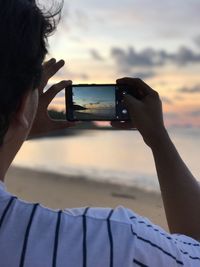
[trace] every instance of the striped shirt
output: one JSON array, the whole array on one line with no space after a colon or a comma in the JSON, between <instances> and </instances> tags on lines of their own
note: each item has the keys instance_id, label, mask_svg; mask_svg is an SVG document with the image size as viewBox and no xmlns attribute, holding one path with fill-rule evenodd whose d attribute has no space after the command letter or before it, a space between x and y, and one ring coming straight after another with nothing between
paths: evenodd
<instances>
[{"instance_id":1,"label":"striped shirt","mask_svg":"<svg viewBox=\"0 0 200 267\"><path fill-rule=\"evenodd\" d=\"M180 235L170 235L159 227L152 224L149 220L138 215L132 211L123 207L118 207L114 209L106 208L97 208L89 207L60 210L55 210L49 209L39 204L29 203L18 198L7 192L2 183L0 185L0 267L99 267L133 267L131 266L166 267L180 266L195 267L200 266L200 243L186 236Z\"/></svg>"}]
</instances>

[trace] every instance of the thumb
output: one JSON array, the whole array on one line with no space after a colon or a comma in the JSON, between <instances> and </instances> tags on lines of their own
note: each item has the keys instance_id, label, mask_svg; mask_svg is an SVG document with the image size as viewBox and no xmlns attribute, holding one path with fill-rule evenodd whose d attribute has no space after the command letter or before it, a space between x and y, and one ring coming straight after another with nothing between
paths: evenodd
<instances>
[{"instance_id":1,"label":"thumb","mask_svg":"<svg viewBox=\"0 0 200 267\"><path fill-rule=\"evenodd\" d=\"M133 112L138 109L141 105L141 101L140 101L132 96L128 94L127 93L124 97L124 103L125 105L128 109L133 111Z\"/></svg>"}]
</instances>

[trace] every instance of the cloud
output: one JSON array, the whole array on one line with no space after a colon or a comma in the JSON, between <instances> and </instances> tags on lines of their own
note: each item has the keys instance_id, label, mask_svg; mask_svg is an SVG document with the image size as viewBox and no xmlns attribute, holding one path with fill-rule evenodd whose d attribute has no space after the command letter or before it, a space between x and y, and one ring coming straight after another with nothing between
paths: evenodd
<instances>
[{"instance_id":1,"label":"cloud","mask_svg":"<svg viewBox=\"0 0 200 267\"><path fill-rule=\"evenodd\" d=\"M89 105L97 105L102 103L100 102L97 102L93 103L89 103Z\"/></svg>"},{"instance_id":2,"label":"cloud","mask_svg":"<svg viewBox=\"0 0 200 267\"><path fill-rule=\"evenodd\" d=\"M193 111L188 113L189 116L196 117L200 117L200 108L199 110L195 110Z\"/></svg>"},{"instance_id":3,"label":"cloud","mask_svg":"<svg viewBox=\"0 0 200 267\"><path fill-rule=\"evenodd\" d=\"M98 61L103 61L104 60L102 56L100 54L96 49L92 49L91 48L90 53L93 58L94 59Z\"/></svg>"},{"instance_id":4,"label":"cloud","mask_svg":"<svg viewBox=\"0 0 200 267\"><path fill-rule=\"evenodd\" d=\"M138 67L156 67L165 65L169 63L171 63L180 66L186 65L192 63L200 63L200 54L193 51L192 49L182 46L176 52L172 53L170 53L164 50L158 50L151 48L147 48L140 51L135 51L134 47L130 47L126 50L118 47L115 47L111 49L111 56L118 64L122 64L124 68L129 68L133 66Z\"/></svg>"},{"instance_id":5,"label":"cloud","mask_svg":"<svg viewBox=\"0 0 200 267\"><path fill-rule=\"evenodd\" d=\"M200 63L200 54L198 53L196 53L191 49L183 46L182 48L181 46L177 52L177 53L168 54L167 57L171 62L181 66L182 65L186 65L192 63Z\"/></svg>"},{"instance_id":6,"label":"cloud","mask_svg":"<svg viewBox=\"0 0 200 267\"><path fill-rule=\"evenodd\" d=\"M200 35L199 35L195 37L194 40L195 43L198 48L200 48Z\"/></svg>"},{"instance_id":7,"label":"cloud","mask_svg":"<svg viewBox=\"0 0 200 267\"><path fill-rule=\"evenodd\" d=\"M111 49L111 56L117 63L121 65L122 64L125 68L127 67L129 68L130 66L145 67L150 67L155 66L162 65L162 60L159 59L161 58L158 54L154 49L150 48L145 49L140 52L134 51L136 50L132 47L130 47L126 50L123 50L125 49L115 47Z\"/></svg>"},{"instance_id":8,"label":"cloud","mask_svg":"<svg viewBox=\"0 0 200 267\"><path fill-rule=\"evenodd\" d=\"M195 94L196 93L200 93L200 85L196 85L192 87L184 87L177 90L178 92L185 93L190 93Z\"/></svg>"},{"instance_id":9,"label":"cloud","mask_svg":"<svg viewBox=\"0 0 200 267\"><path fill-rule=\"evenodd\" d=\"M120 72L132 77L138 77L142 79L152 78L152 77L156 76L156 72L152 70L152 67L159 65L162 65L162 63L157 61L158 60L157 58L154 50L150 48L144 50L140 52L138 52L132 47L130 47L126 50L125 50L121 48L112 48L111 51L111 56L114 60L118 70Z\"/></svg>"}]
</instances>

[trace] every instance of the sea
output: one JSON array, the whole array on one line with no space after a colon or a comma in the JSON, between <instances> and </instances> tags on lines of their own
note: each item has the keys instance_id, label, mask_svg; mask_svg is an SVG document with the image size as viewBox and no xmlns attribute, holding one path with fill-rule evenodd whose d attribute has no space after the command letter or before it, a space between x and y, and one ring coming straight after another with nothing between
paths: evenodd
<instances>
[{"instance_id":1,"label":"sea","mask_svg":"<svg viewBox=\"0 0 200 267\"><path fill-rule=\"evenodd\" d=\"M79 113L86 113L86 114L88 113L94 115L101 116L114 117L116 113L115 107L113 108L92 108L84 110L78 110Z\"/></svg>"},{"instance_id":2,"label":"sea","mask_svg":"<svg viewBox=\"0 0 200 267\"><path fill-rule=\"evenodd\" d=\"M73 176L75 180L78 176L86 179L128 186L133 186L145 190L159 192L159 186L153 158L150 148L146 146L141 136L138 131L89 130L79 130L75 133L73 131L65 136L56 136L26 141L14 161L13 165L41 171L45 171ZM179 153L195 177L200 181L200 128L185 128L168 128L169 134Z\"/></svg>"}]
</instances>

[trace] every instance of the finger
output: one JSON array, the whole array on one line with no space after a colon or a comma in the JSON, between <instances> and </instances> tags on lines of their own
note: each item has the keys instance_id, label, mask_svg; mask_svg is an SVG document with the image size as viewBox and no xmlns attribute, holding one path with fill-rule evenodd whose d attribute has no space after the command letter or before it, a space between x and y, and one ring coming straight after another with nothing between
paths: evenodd
<instances>
[{"instance_id":1,"label":"finger","mask_svg":"<svg viewBox=\"0 0 200 267\"><path fill-rule=\"evenodd\" d=\"M127 129L125 130L131 129L129 130L133 129L137 129L136 128L133 124L132 122L124 122L116 121L112 121L111 124L112 127L121 130L119 129L123 130Z\"/></svg>"},{"instance_id":2,"label":"finger","mask_svg":"<svg viewBox=\"0 0 200 267\"><path fill-rule=\"evenodd\" d=\"M49 68L51 65L56 63L56 59L55 58L51 58L51 59L43 63L43 68Z\"/></svg>"},{"instance_id":3,"label":"finger","mask_svg":"<svg viewBox=\"0 0 200 267\"><path fill-rule=\"evenodd\" d=\"M46 63L45 64L43 67L43 71L42 76L41 83L39 87L39 91L42 92L43 92L43 90L47 84L50 78L54 76L65 64L64 60L61 60L57 62L56 61L55 59L52 59Z\"/></svg>"},{"instance_id":4,"label":"finger","mask_svg":"<svg viewBox=\"0 0 200 267\"><path fill-rule=\"evenodd\" d=\"M65 65L65 61L64 60L60 60L60 61L54 63L50 65L49 66L45 71L45 75L44 73L46 79L48 80L53 76Z\"/></svg>"},{"instance_id":5,"label":"finger","mask_svg":"<svg viewBox=\"0 0 200 267\"><path fill-rule=\"evenodd\" d=\"M119 79L115 82L120 85L120 84L129 85L129 90L130 88L134 91L136 89L141 96L141 97L145 97L146 95L153 94L156 92L142 80L138 78L134 78L126 77L124 78Z\"/></svg>"},{"instance_id":6,"label":"finger","mask_svg":"<svg viewBox=\"0 0 200 267\"><path fill-rule=\"evenodd\" d=\"M57 94L65 88L71 85L72 83L72 81L68 80L70 81L61 81L61 82L54 85L47 90L44 94L45 95L43 95L46 100L46 104L49 105L52 100L54 99Z\"/></svg>"},{"instance_id":7,"label":"finger","mask_svg":"<svg viewBox=\"0 0 200 267\"><path fill-rule=\"evenodd\" d=\"M137 111L138 107L141 107L142 103L141 101L133 97L132 95L127 94L125 95L124 96L123 102L125 106L128 110L130 110L134 111L136 109Z\"/></svg>"},{"instance_id":8,"label":"finger","mask_svg":"<svg viewBox=\"0 0 200 267\"><path fill-rule=\"evenodd\" d=\"M48 61L44 63L43 68L43 70L40 84L38 88L38 89L41 95L42 93L43 95L43 91L47 84L50 78L56 74L64 65L65 64L64 60L61 60L56 63L56 60L53 58Z\"/></svg>"},{"instance_id":9,"label":"finger","mask_svg":"<svg viewBox=\"0 0 200 267\"><path fill-rule=\"evenodd\" d=\"M146 87L150 88L142 79L138 78L125 77L123 78L118 79L115 81L119 84L127 84L131 85L140 84L144 85Z\"/></svg>"}]
</instances>

